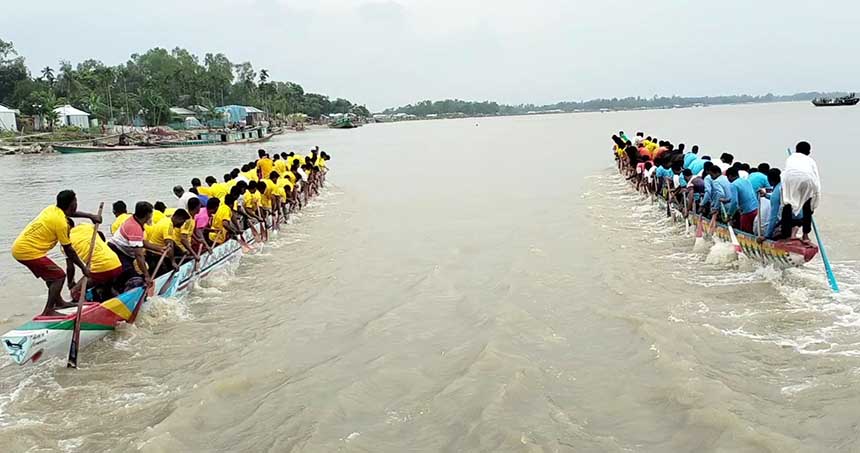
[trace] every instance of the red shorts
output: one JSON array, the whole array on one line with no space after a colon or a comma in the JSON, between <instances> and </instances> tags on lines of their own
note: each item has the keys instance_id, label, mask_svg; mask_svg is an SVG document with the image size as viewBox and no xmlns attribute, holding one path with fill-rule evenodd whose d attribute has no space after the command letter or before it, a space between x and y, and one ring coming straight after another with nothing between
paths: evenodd
<instances>
[{"instance_id":1,"label":"red shorts","mask_svg":"<svg viewBox=\"0 0 860 453\"><path fill-rule=\"evenodd\" d=\"M92 272L90 280L93 284L103 284L110 283L121 276L123 272L122 266L108 271L93 273Z\"/></svg>"},{"instance_id":2,"label":"red shorts","mask_svg":"<svg viewBox=\"0 0 860 453\"><path fill-rule=\"evenodd\" d=\"M17 260L22 264L26 266L34 274L36 278L40 278L46 281L53 281L65 279L66 275L62 268L61 268L49 258L46 256L37 259L29 260Z\"/></svg>"},{"instance_id":3,"label":"red shorts","mask_svg":"<svg viewBox=\"0 0 860 453\"><path fill-rule=\"evenodd\" d=\"M757 209L747 214L740 214L740 230L751 233L754 231L754 224L756 217L758 213Z\"/></svg>"}]
</instances>

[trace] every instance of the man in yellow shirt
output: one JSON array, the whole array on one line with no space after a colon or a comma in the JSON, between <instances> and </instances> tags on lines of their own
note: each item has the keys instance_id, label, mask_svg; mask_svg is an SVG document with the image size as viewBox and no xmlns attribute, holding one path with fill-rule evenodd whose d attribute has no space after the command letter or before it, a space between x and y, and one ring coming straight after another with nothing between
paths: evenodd
<instances>
[{"instance_id":1,"label":"man in yellow shirt","mask_svg":"<svg viewBox=\"0 0 860 453\"><path fill-rule=\"evenodd\" d=\"M241 170L241 174L247 178L249 182L259 180L258 174L256 168L254 164L250 163L243 166Z\"/></svg>"},{"instance_id":2,"label":"man in yellow shirt","mask_svg":"<svg viewBox=\"0 0 860 453\"><path fill-rule=\"evenodd\" d=\"M256 167L258 169L261 180L262 179L266 178L271 172L273 170L274 164L272 160L268 156L264 150L260 149L258 152L259 158L257 162Z\"/></svg>"},{"instance_id":3,"label":"man in yellow shirt","mask_svg":"<svg viewBox=\"0 0 860 453\"><path fill-rule=\"evenodd\" d=\"M181 229L190 218L188 212L184 210L177 210L171 218L164 217L145 231L145 241L163 250L167 249L166 259L158 273L151 277L155 278L172 270L175 256L176 235L175 231ZM147 255L147 263L150 268L154 270L161 256L153 254Z\"/></svg>"},{"instance_id":4,"label":"man in yellow shirt","mask_svg":"<svg viewBox=\"0 0 860 453\"><path fill-rule=\"evenodd\" d=\"M206 182L209 186L208 190L209 190L208 196L217 198L223 202L224 198L229 191L226 183L218 183L216 179L212 176L206 176Z\"/></svg>"},{"instance_id":5,"label":"man in yellow shirt","mask_svg":"<svg viewBox=\"0 0 860 453\"><path fill-rule=\"evenodd\" d=\"M275 154L273 158L273 169L281 175L287 172L287 168L286 161L279 156L281 155Z\"/></svg>"},{"instance_id":6,"label":"man in yellow shirt","mask_svg":"<svg viewBox=\"0 0 860 453\"><path fill-rule=\"evenodd\" d=\"M115 234L119 227L132 215L127 212L127 206L124 201L119 200L113 203L112 207L112 211L115 217L115 221L111 224L110 230L111 234Z\"/></svg>"},{"instance_id":7,"label":"man in yellow shirt","mask_svg":"<svg viewBox=\"0 0 860 453\"><path fill-rule=\"evenodd\" d=\"M68 217L88 218L95 223L101 223L101 216L77 211L77 202L75 193L70 190L63 190L56 197L56 204L46 208L21 232L12 245L12 257L31 270L36 277L44 280L48 288L47 303L41 315L62 315L56 309L75 306L75 304L62 300L61 293L66 273L46 255L59 243L62 247L67 259L80 268L87 277L91 275L70 243Z\"/></svg>"},{"instance_id":8,"label":"man in yellow shirt","mask_svg":"<svg viewBox=\"0 0 860 453\"><path fill-rule=\"evenodd\" d=\"M223 203L219 203L212 220L211 229L213 230L210 234L210 240L217 244L223 244L231 235L242 234L236 229L232 220L233 212L230 206L236 202L236 198L232 194L228 194Z\"/></svg>"},{"instance_id":9,"label":"man in yellow shirt","mask_svg":"<svg viewBox=\"0 0 860 453\"><path fill-rule=\"evenodd\" d=\"M123 275L122 264L118 256L107 244L102 233L98 232L94 245L91 250L90 246L95 225L89 224L80 224L71 228L69 236L72 246L79 257L88 257L92 251L92 255L90 267L90 276L87 281L87 288L94 288L95 301L104 301L119 294L114 288L116 281ZM75 266L67 262L67 277L70 284L75 281ZM79 297L83 278L74 285L71 291L73 299Z\"/></svg>"}]
</instances>

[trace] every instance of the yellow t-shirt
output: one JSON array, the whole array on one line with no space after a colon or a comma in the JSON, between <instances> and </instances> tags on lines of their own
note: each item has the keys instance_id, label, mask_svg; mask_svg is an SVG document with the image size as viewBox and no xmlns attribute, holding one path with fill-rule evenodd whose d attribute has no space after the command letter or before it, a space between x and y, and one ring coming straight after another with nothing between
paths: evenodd
<instances>
[{"instance_id":1,"label":"yellow t-shirt","mask_svg":"<svg viewBox=\"0 0 860 453\"><path fill-rule=\"evenodd\" d=\"M264 181L266 188L261 198L261 207L267 209L271 209L272 205L272 201L276 191L277 187L274 182L269 179L264 179Z\"/></svg>"},{"instance_id":2,"label":"yellow t-shirt","mask_svg":"<svg viewBox=\"0 0 860 453\"><path fill-rule=\"evenodd\" d=\"M260 158L257 163L257 168L261 170L262 176L264 179L269 177L274 165L272 160L268 158Z\"/></svg>"},{"instance_id":3,"label":"yellow t-shirt","mask_svg":"<svg viewBox=\"0 0 860 453\"><path fill-rule=\"evenodd\" d=\"M260 207L262 205L262 201L263 195L260 191L256 191L253 195L254 203L256 207Z\"/></svg>"},{"instance_id":4,"label":"yellow t-shirt","mask_svg":"<svg viewBox=\"0 0 860 453\"><path fill-rule=\"evenodd\" d=\"M297 154L293 156L288 157L288 160L287 165L288 169L291 169L294 161L299 161L300 165L304 164L304 156Z\"/></svg>"},{"instance_id":5,"label":"yellow t-shirt","mask_svg":"<svg viewBox=\"0 0 860 453\"><path fill-rule=\"evenodd\" d=\"M230 221L232 218L232 212L229 206L222 202L213 217L211 229L216 230L208 234L211 240L219 244L226 241L227 231L223 224L224 221Z\"/></svg>"},{"instance_id":6,"label":"yellow t-shirt","mask_svg":"<svg viewBox=\"0 0 860 453\"><path fill-rule=\"evenodd\" d=\"M152 219L151 223L154 225L160 222L164 219L166 218L166 214L163 212L155 210L153 210Z\"/></svg>"},{"instance_id":7,"label":"yellow t-shirt","mask_svg":"<svg viewBox=\"0 0 860 453\"><path fill-rule=\"evenodd\" d=\"M172 216L175 212L178 209L176 208L166 208L164 212L164 215L167 217L172 217Z\"/></svg>"},{"instance_id":8,"label":"yellow t-shirt","mask_svg":"<svg viewBox=\"0 0 860 453\"><path fill-rule=\"evenodd\" d=\"M291 171L287 171L283 176L288 179L293 187L294 187L295 184L297 179L295 174Z\"/></svg>"},{"instance_id":9,"label":"yellow t-shirt","mask_svg":"<svg viewBox=\"0 0 860 453\"><path fill-rule=\"evenodd\" d=\"M250 191L246 191L243 195L243 199L244 205L246 210L253 212L257 207L257 200L255 196Z\"/></svg>"},{"instance_id":10,"label":"yellow t-shirt","mask_svg":"<svg viewBox=\"0 0 860 453\"><path fill-rule=\"evenodd\" d=\"M212 198L212 187L206 187L201 185L197 187L197 191L199 195L201 195Z\"/></svg>"},{"instance_id":11,"label":"yellow t-shirt","mask_svg":"<svg viewBox=\"0 0 860 453\"><path fill-rule=\"evenodd\" d=\"M258 176L256 171L254 170L249 170L249 171L242 173L249 181L258 181Z\"/></svg>"},{"instance_id":12,"label":"yellow t-shirt","mask_svg":"<svg viewBox=\"0 0 860 453\"><path fill-rule=\"evenodd\" d=\"M168 218L164 218L155 224L155 221L152 225L145 229L145 240L153 244L161 247L165 246L167 240L173 240L173 229L174 231L172 220Z\"/></svg>"},{"instance_id":13,"label":"yellow t-shirt","mask_svg":"<svg viewBox=\"0 0 860 453\"><path fill-rule=\"evenodd\" d=\"M131 217L131 214L127 213L123 213L125 214L120 214L113 223L110 228L110 230L112 235L116 233L116 232L129 217Z\"/></svg>"},{"instance_id":14,"label":"yellow t-shirt","mask_svg":"<svg viewBox=\"0 0 860 453\"><path fill-rule=\"evenodd\" d=\"M98 236L96 236L93 251L90 268L91 272L97 273L110 271L121 267L121 263L119 258L113 250ZM82 262L86 263L90 250L90 244L95 226L92 224L80 224L72 228L69 235L72 247Z\"/></svg>"},{"instance_id":15,"label":"yellow t-shirt","mask_svg":"<svg viewBox=\"0 0 860 453\"><path fill-rule=\"evenodd\" d=\"M32 260L45 257L49 251L55 247L57 243L64 245L70 244L68 219L63 211L55 205L46 208L22 231L14 242L12 248L12 256L18 260Z\"/></svg>"},{"instance_id":16,"label":"yellow t-shirt","mask_svg":"<svg viewBox=\"0 0 860 453\"><path fill-rule=\"evenodd\" d=\"M214 197L219 199L223 202L225 197L229 192L230 189L226 183L216 183L210 186L210 193L211 193L210 197Z\"/></svg>"},{"instance_id":17,"label":"yellow t-shirt","mask_svg":"<svg viewBox=\"0 0 860 453\"><path fill-rule=\"evenodd\" d=\"M195 219L189 219L179 228L172 228L172 239L181 251L188 251L183 244L183 239L187 239L190 241L195 229Z\"/></svg>"},{"instance_id":18,"label":"yellow t-shirt","mask_svg":"<svg viewBox=\"0 0 860 453\"><path fill-rule=\"evenodd\" d=\"M287 200L287 197L286 192L283 186L279 186L275 191L274 194L278 197L283 201Z\"/></svg>"},{"instance_id":19,"label":"yellow t-shirt","mask_svg":"<svg viewBox=\"0 0 860 453\"><path fill-rule=\"evenodd\" d=\"M274 161L274 170L280 174L284 174L287 170L287 165L285 160L281 159Z\"/></svg>"}]
</instances>

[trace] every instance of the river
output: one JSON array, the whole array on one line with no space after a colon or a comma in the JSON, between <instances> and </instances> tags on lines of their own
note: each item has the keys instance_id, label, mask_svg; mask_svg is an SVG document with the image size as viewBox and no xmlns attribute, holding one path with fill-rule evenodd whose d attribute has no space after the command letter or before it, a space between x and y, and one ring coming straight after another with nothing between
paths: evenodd
<instances>
[{"instance_id":1,"label":"river","mask_svg":"<svg viewBox=\"0 0 860 453\"><path fill-rule=\"evenodd\" d=\"M271 151L304 151L317 144L332 155L327 189L261 253L245 257L234 273L217 275L182 300L153 300L135 326L125 327L81 352L79 371L68 370L55 360L24 368L0 357L0 449L4 452L83 451L205 452L212 451L348 451L807 452L860 450L856 425L860 396L860 240L856 234L860 213L855 188L860 159L846 141L860 118L860 108L817 109L805 102L670 110L430 121L370 125L354 130L320 130L278 137L264 146ZM702 148L701 155L731 152L742 161L783 166L786 148L801 139L810 141L822 174L824 197L816 216L843 292L830 294L820 259L788 272L711 260L692 250L693 241L657 207L629 190L613 168L609 136L621 128L631 136L637 130ZM0 295L0 331L10 330L40 310L45 287L10 257L9 248L17 233L64 187L78 191L81 209L94 210L99 201L173 200L171 186L211 174L218 176L255 156L255 145L81 155L0 157Z\"/></svg>"}]
</instances>

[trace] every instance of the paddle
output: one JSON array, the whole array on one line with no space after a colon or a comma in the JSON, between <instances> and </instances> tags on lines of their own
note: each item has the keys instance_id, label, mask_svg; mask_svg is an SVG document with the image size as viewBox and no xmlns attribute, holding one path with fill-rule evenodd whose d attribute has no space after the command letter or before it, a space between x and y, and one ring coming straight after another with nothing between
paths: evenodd
<instances>
[{"instance_id":1,"label":"paddle","mask_svg":"<svg viewBox=\"0 0 860 453\"><path fill-rule=\"evenodd\" d=\"M135 306L129 319L127 322L129 324L133 324L138 314L140 309L145 302L148 296L152 295L153 287L144 287L141 295L136 305ZM159 270L168 252L168 249L165 249L160 258L154 270L151 274L154 283L154 281Z\"/></svg>"},{"instance_id":2,"label":"paddle","mask_svg":"<svg viewBox=\"0 0 860 453\"><path fill-rule=\"evenodd\" d=\"M79 346L81 326L82 311L86 298L87 278L86 273L89 273L99 225L99 223L94 223L93 233L91 239L89 249L89 253L86 260L85 267L86 271L80 283L80 294L78 298L78 302L67 363L67 368L77 368L77 362ZM101 202L98 209L99 218L102 214L104 203Z\"/></svg>"},{"instance_id":3,"label":"paddle","mask_svg":"<svg viewBox=\"0 0 860 453\"><path fill-rule=\"evenodd\" d=\"M834 293L839 293L839 287L824 247L823 241L819 233L815 220L811 218L811 223L817 242L820 253L825 267L826 277L831 288ZM790 157L792 153L791 148L787 148L787 153Z\"/></svg>"},{"instance_id":4,"label":"paddle","mask_svg":"<svg viewBox=\"0 0 860 453\"><path fill-rule=\"evenodd\" d=\"M173 283L174 278L182 266L190 255L186 254L182 258L177 266L173 270L165 283L158 292L158 296L162 296L166 291Z\"/></svg>"},{"instance_id":5,"label":"paddle","mask_svg":"<svg viewBox=\"0 0 860 453\"><path fill-rule=\"evenodd\" d=\"M731 219L728 217L723 203L721 201L720 205L723 216L726 220L726 225L729 231L731 242L739 256L740 257L745 257L742 247L740 245L733 228L731 224Z\"/></svg>"},{"instance_id":6,"label":"paddle","mask_svg":"<svg viewBox=\"0 0 860 453\"><path fill-rule=\"evenodd\" d=\"M669 184L668 178L664 178L664 185L666 196L666 209L667 217L671 217L670 195Z\"/></svg>"}]
</instances>

